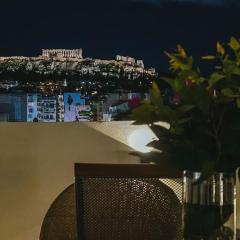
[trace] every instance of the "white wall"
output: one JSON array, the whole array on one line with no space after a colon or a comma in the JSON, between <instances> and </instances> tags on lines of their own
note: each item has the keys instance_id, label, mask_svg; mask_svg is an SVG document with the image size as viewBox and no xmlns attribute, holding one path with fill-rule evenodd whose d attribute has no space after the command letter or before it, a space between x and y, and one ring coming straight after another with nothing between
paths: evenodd
<instances>
[{"instance_id":1,"label":"white wall","mask_svg":"<svg viewBox=\"0 0 240 240\"><path fill-rule=\"evenodd\" d=\"M73 168L74 162L111 163L138 163L137 159L127 153L132 150L125 145L93 129L82 123L56 123L52 124L42 123L1 123L0 126L0 227L0 240L38 240L40 229L42 221L50 205L63 190L74 181Z\"/></svg>"},{"instance_id":2,"label":"white wall","mask_svg":"<svg viewBox=\"0 0 240 240\"><path fill-rule=\"evenodd\" d=\"M0 240L38 240L41 224L46 213L51 204L60 193L69 185L73 182L73 163L78 162L107 163L137 163L138 159L128 154L132 150L127 145L128 136L139 128L144 129L148 127L134 126L129 122L110 122L108 123L54 123L50 124L46 123L0 123ZM237 211L237 218L240 219L240 211Z\"/></svg>"}]
</instances>

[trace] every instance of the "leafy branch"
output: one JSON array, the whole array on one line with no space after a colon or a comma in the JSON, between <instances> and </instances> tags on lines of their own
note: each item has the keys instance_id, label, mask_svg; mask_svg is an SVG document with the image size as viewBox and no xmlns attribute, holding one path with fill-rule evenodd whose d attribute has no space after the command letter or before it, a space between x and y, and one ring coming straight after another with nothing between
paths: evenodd
<instances>
[{"instance_id":1,"label":"leafy branch","mask_svg":"<svg viewBox=\"0 0 240 240\"><path fill-rule=\"evenodd\" d=\"M205 61L214 61L215 66L211 74L207 77L203 76L199 68L194 67L193 57L188 55L183 47L179 45L174 53L165 52L169 60L170 71L174 77L170 78L162 78L180 98L180 102L173 105L166 105L163 100L161 92L156 81L152 84L150 101L145 102L132 113L135 120L135 124L148 124L155 133L159 140L149 144L160 150L157 161L164 161L181 169L186 170L196 170L205 172L205 176L210 176L213 172L220 171L231 171L240 166L240 144L238 143L240 135L240 41L232 37L227 45L217 42L215 55L208 55L201 58ZM157 122L165 122L169 123L169 130L164 127Z\"/></svg>"}]
</instances>

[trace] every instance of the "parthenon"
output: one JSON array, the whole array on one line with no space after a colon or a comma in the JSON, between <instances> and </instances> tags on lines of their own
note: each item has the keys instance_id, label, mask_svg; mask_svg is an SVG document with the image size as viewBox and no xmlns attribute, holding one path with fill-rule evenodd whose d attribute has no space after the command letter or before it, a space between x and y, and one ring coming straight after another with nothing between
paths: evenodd
<instances>
[{"instance_id":1,"label":"parthenon","mask_svg":"<svg viewBox=\"0 0 240 240\"><path fill-rule=\"evenodd\" d=\"M82 59L82 49L42 49L42 56L45 57L49 57L66 58L75 58Z\"/></svg>"}]
</instances>

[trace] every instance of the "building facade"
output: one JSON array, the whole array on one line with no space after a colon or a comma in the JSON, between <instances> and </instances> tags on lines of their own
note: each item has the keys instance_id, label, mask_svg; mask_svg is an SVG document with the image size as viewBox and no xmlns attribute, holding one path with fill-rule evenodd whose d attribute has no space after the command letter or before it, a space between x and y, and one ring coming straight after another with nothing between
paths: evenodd
<instances>
[{"instance_id":1,"label":"building facade","mask_svg":"<svg viewBox=\"0 0 240 240\"><path fill-rule=\"evenodd\" d=\"M121 113L124 113L128 111L129 110L129 106L127 101L125 102L120 102L111 106L110 108L109 106L109 111L108 111L113 117Z\"/></svg>"},{"instance_id":2,"label":"building facade","mask_svg":"<svg viewBox=\"0 0 240 240\"><path fill-rule=\"evenodd\" d=\"M40 94L34 93L30 93L28 94L27 95L27 122L31 122L38 121L42 122L42 95Z\"/></svg>"},{"instance_id":3,"label":"building facade","mask_svg":"<svg viewBox=\"0 0 240 240\"><path fill-rule=\"evenodd\" d=\"M127 56L125 56L117 55L116 58L117 61L121 61L126 62L133 64L135 64L136 60L134 58Z\"/></svg>"},{"instance_id":4,"label":"building facade","mask_svg":"<svg viewBox=\"0 0 240 240\"><path fill-rule=\"evenodd\" d=\"M35 93L31 94L27 94L27 122L56 122L57 120L57 110L56 106L57 100L56 102L56 97L44 97L40 94Z\"/></svg>"},{"instance_id":5,"label":"building facade","mask_svg":"<svg viewBox=\"0 0 240 240\"><path fill-rule=\"evenodd\" d=\"M57 98L57 121L60 122L64 122L64 96L62 95L58 95Z\"/></svg>"},{"instance_id":6,"label":"building facade","mask_svg":"<svg viewBox=\"0 0 240 240\"><path fill-rule=\"evenodd\" d=\"M53 58L51 57L62 58L74 58L81 59L83 58L82 53L82 49L42 49L42 57Z\"/></svg>"},{"instance_id":7,"label":"building facade","mask_svg":"<svg viewBox=\"0 0 240 240\"><path fill-rule=\"evenodd\" d=\"M81 121L91 121L93 119L93 115L92 110L90 105L80 105L80 107L79 105L77 109L78 113L78 120Z\"/></svg>"},{"instance_id":8,"label":"building facade","mask_svg":"<svg viewBox=\"0 0 240 240\"><path fill-rule=\"evenodd\" d=\"M42 118L43 122L56 122L57 120L57 112L56 103L57 105L56 97L43 97L42 102L41 100L42 110Z\"/></svg>"},{"instance_id":9,"label":"building facade","mask_svg":"<svg viewBox=\"0 0 240 240\"><path fill-rule=\"evenodd\" d=\"M137 60L134 58L127 56L125 56L117 55L116 58L117 61L120 61L128 63L135 65L137 65L139 67L144 68L144 64L143 60Z\"/></svg>"},{"instance_id":10,"label":"building facade","mask_svg":"<svg viewBox=\"0 0 240 240\"><path fill-rule=\"evenodd\" d=\"M2 117L2 121L21 122L25 122L27 119L27 112L26 108L27 104L27 95L23 93L6 93L4 94L0 94L0 109Z\"/></svg>"},{"instance_id":11,"label":"building facade","mask_svg":"<svg viewBox=\"0 0 240 240\"><path fill-rule=\"evenodd\" d=\"M144 68L145 67L144 64L143 60L136 60L136 63L139 67Z\"/></svg>"}]
</instances>

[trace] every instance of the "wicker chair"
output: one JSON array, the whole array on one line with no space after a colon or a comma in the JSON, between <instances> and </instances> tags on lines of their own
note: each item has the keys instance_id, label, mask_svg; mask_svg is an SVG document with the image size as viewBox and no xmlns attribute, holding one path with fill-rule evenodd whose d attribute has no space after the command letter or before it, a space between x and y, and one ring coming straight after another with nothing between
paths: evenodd
<instances>
[{"instance_id":1,"label":"wicker chair","mask_svg":"<svg viewBox=\"0 0 240 240\"><path fill-rule=\"evenodd\" d=\"M76 185L78 212L78 221L79 239L92 240L112 240L117 239L130 240L175 239L173 240L181 239L181 207L182 181L181 174L174 172L168 172L155 165L148 166L128 165L98 165L78 164L75 166L76 178ZM41 230L40 236L40 240L77 240L75 194L74 185L71 185L62 192L56 199L50 207L44 219Z\"/></svg>"},{"instance_id":2,"label":"wicker chair","mask_svg":"<svg viewBox=\"0 0 240 240\"><path fill-rule=\"evenodd\" d=\"M76 199L78 240L174 240L181 239L182 234L181 213L182 174L175 171L167 171L156 165L115 165L93 164L75 164L75 181Z\"/></svg>"},{"instance_id":3,"label":"wicker chair","mask_svg":"<svg viewBox=\"0 0 240 240\"><path fill-rule=\"evenodd\" d=\"M74 184L72 184L63 191L56 199L52 204L49 209L43 221L40 234L40 240L77 240L76 214L75 197L75 191Z\"/></svg>"}]
</instances>

